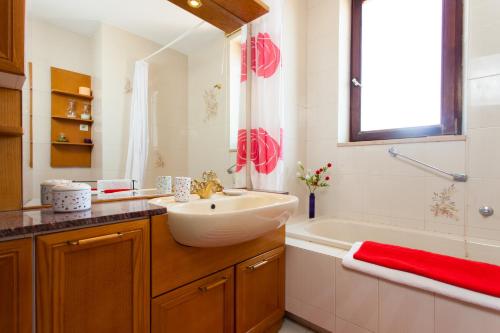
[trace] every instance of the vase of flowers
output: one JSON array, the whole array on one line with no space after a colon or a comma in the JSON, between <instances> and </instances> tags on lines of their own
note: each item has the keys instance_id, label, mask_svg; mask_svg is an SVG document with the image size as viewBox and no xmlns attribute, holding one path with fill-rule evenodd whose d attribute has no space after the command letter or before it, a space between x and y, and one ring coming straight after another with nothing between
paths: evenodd
<instances>
[{"instance_id":1,"label":"vase of flowers","mask_svg":"<svg viewBox=\"0 0 500 333\"><path fill-rule=\"evenodd\" d=\"M329 187L330 176L328 174L329 169L332 167L332 163L328 163L324 166L318 169L313 172L310 170L306 170L303 164L299 160L298 167L297 178L305 183L308 188L309 192L309 218L311 219L315 218L315 191L319 188Z\"/></svg>"}]
</instances>

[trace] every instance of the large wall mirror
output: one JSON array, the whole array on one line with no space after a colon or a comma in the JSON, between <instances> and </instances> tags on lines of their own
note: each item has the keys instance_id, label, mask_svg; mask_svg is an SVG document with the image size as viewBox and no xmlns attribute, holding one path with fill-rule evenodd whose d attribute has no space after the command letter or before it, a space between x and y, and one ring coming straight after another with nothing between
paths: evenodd
<instances>
[{"instance_id":1,"label":"large wall mirror","mask_svg":"<svg viewBox=\"0 0 500 333\"><path fill-rule=\"evenodd\" d=\"M131 106L135 85L145 85L144 81L134 81L134 68L137 61L152 54L190 29L191 33L171 47L147 59L150 74L147 81L148 127L146 136L149 141L146 169L142 189L154 188L157 177L165 175L199 177L204 170L214 170L226 187L234 186L233 175L228 171L235 162L235 137L237 133L239 110L239 66L240 38L237 33L228 37L220 30L207 23L200 25L201 19L164 0L121 1L113 0L64 0L29 0L27 4L26 57L28 78L23 90L24 141L23 192L25 206L40 204L40 184L49 179L61 179L90 182L105 179L125 179L125 175L129 142L133 135L130 129Z\"/></svg>"}]
</instances>

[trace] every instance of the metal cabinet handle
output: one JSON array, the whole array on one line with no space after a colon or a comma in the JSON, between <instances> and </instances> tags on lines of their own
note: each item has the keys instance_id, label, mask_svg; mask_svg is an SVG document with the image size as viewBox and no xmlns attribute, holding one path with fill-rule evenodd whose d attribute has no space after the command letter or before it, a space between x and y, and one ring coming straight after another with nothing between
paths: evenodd
<instances>
[{"instance_id":1,"label":"metal cabinet handle","mask_svg":"<svg viewBox=\"0 0 500 333\"><path fill-rule=\"evenodd\" d=\"M89 238L78 240L74 240L66 242L70 245L83 245L97 242L116 238L119 238L123 236L123 233L118 232L118 233L109 234L107 235Z\"/></svg>"},{"instance_id":2,"label":"metal cabinet handle","mask_svg":"<svg viewBox=\"0 0 500 333\"><path fill-rule=\"evenodd\" d=\"M222 278L222 279L214 283L204 286L199 287L199 290L203 292L206 292L212 289L217 287L218 286L225 284L228 280L227 278Z\"/></svg>"},{"instance_id":3,"label":"metal cabinet handle","mask_svg":"<svg viewBox=\"0 0 500 333\"><path fill-rule=\"evenodd\" d=\"M266 259L267 260L264 260L253 265L248 266L247 269L253 271L265 265L270 261Z\"/></svg>"},{"instance_id":4,"label":"metal cabinet handle","mask_svg":"<svg viewBox=\"0 0 500 333\"><path fill-rule=\"evenodd\" d=\"M353 85L357 87L362 87L362 84L355 78L353 78L352 81Z\"/></svg>"}]
</instances>

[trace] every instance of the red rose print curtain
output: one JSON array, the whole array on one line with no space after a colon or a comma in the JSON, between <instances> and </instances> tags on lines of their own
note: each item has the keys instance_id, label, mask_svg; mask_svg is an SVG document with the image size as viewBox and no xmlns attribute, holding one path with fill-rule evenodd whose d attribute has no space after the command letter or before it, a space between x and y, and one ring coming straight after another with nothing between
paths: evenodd
<instances>
[{"instance_id":1,"label":"red rose print curtain","mask_svg":"<svg viewBox=\"0 0 500 333\"><path fill-rule=\"evenodd\" d=\"M251 59L247 59L247 26L242 32L241 102L240 126L238 140L236 171L240 179L244 179L246 170L247 158L247 134L244 111L251 113L250 148L250 169L253 188L258 189L279 191L283 189L283 130L284 114L283 105L282 60L281 56L283 0L267 0L270 10L268 14L251 23L250 32ZM251 82L251 109L245 110L245 102L248 82ZM249 60L251 71L247 70Z\"/></svg>"}]
</instances>

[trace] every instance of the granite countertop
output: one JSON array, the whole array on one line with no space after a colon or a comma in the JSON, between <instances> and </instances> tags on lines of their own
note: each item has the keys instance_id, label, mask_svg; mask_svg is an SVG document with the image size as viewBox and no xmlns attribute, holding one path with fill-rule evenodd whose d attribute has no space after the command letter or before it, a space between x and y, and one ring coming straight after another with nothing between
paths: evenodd
<instances>
[{"instance_id":1,"label":"granite countertop","mask_svg":"<svg viewBox=\"0 0 500 333\"><path fill-rule=\"evenodd\" d=\"M94 226L126 220L141 218L148 218L151 216L164 214L167 212L166 208L148 203L148 200L132 200L130 201L122 201L94 204L91 209L86 211L70 213L54 213L52 209L48 208L33 210L25 210L5 212L0 212L0 241L17 238L28 237L41 233L58 232L67 229Z\"/></svg>"}]
</instances>

